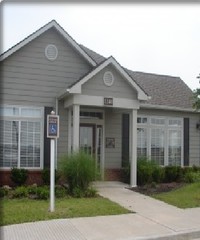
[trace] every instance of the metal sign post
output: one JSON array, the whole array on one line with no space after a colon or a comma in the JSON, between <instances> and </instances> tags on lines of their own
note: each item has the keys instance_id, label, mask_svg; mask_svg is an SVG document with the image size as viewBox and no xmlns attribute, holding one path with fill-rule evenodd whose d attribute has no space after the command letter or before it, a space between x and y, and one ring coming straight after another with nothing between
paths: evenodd
<instances>
[{"instance_id":1,"label":"metal sign post","mask_svg":"<svg viewBox=\"0 0 200 240\"><path fill-rule=\"evenodd\" d=\"M59 136L59 116L54 114L56 113L53 111L52 110L51 115L47 115L47 137L50 138L51 138L51 146L50 144L51 149L50 166L50 208L50 212L54 212L55 210L55 138L56 140Z\"/></svg>"}]
</instances>

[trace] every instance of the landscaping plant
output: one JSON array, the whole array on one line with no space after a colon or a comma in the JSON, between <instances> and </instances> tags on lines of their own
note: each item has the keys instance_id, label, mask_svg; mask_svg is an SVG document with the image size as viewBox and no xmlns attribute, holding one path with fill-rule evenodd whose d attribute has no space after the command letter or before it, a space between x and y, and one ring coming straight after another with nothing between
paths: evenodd
<instances>
[{"instance_id":1,"label":"landscaping plant","mask_svg":"<svg viewBox=\"0 0 200 240\"><path fill-rule=\"evenodd\" d=\"M68 184L70 193L75 193L75 195L82 195L82 192L86 191L88 188L90 183L95 180L96 172L96 167L94 158L90 155L87 154L83 152L77 152L68 156L66 155L64 156L60 159L58 168L61 173L62 177L65 179Z\"/></svg>"},{"instance_id":2,"label":"landscaping plant","mask_svg":"<svg viewBox=\"0 0 200 240\"><path fill-rule=\"evenodd\" d=\"M11 171L11 180L18 186L24 185L28 177L28 170L22 168L18 169L20 168L12 168Z\"/></svg>"}]
</instances>

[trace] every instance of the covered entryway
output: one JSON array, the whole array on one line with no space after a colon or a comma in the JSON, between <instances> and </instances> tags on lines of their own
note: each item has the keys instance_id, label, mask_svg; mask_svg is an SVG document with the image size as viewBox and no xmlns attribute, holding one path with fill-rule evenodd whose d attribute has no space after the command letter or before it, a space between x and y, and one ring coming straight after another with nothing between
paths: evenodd
<instances>
[{"instance_id":1,"label":"covered entryway","mask_svg":"<svg viewBox=\"0 0 200 240\"><path fill-rule=\"evenodd\" d=\"M117 62L111 57L101 64L75 84L60 94L59 99L62 99L64 107L67 111L67 119L68 153L81 150L82 149L88 153L94 155L96 160L97 165L101 172L102 178L104 178L105 170L116 169L120 170L122 166L122 132L121 127L122 117L124 113L129 114L129 127L130 131L129 138L129 160L131 168L131 186L137 186L137 180L137 112L140 106L140 101L145 101L149 98L143 91Z\"/></svg>"}]
</instances>

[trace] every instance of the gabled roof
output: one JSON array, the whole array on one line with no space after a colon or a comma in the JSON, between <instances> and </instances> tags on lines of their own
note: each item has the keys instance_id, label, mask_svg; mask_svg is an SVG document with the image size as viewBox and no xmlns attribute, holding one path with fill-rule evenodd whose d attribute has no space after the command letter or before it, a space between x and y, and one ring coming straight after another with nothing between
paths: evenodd
<instances>
[{"instance_id":1,"label":"gabled roof","mask_svg":"<svg viewBox=\"0 0 200 240\"><path fill-rule=\"evenodd\" d=\"M68 88L67 90L63 91L59 94L59 98L63 97L66 93L81 93L81 88L84 83L85 83L103 69L110 64L115 67L118 72L126 79L130 86L134 88L137 91L138 95L138 100L142 100L145 101L149 99L148 95L144 92L142 88L135 82L133 80L130 76L112 56L102 62L95 68L94 69L79 80L69 87Z\"/></svg>"},{"instance_id":2,"label":"gabled roof","mask_svg":"<svg viewBox=\"0 0 200 240\"><path fill-rule=\"evenodd\" d=\"M162 109L181 110L194 111L192 107L192 98L193 94L192 90L188 87L180 77L176 77L157 74L147 73L134 71L124 68L126 71L132 78L151 98L148 102L142 105L144 107L150 107ZM99 63L105 60L105 58L97 53L81 45L82 48L90 55L91 55L96 62Z\"/></svg>"},{"instance_id":3,"label":"gabled roof","mask_svg":"<svg viewBox=\"0 0 200 240\"><path fill-rule=\"evenodd\" d=\"M82 48L80 46L62 27L54 20L52 20L52 21L45 25L35 32L30 35L26 38L11 48L7 50L7 51L0 55L0 61L2 61L27 44L32 41L39 36L48 30L52 28L54 28L71 44L80 54L84 58L93 66L94 66L98 65L96 63L90 55Z\"/></svg>"}]
</instances>

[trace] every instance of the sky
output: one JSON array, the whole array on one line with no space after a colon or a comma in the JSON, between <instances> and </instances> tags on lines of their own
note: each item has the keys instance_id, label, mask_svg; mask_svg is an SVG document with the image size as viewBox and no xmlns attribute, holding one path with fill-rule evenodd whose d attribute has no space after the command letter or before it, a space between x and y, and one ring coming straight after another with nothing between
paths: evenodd
<instances>
[{"instance_id":1,"label":"sky","mask_svg":"<svg viewBox=\"0 0 200 240\"><path fill-rule=\"evenodd\" d=\"M1 52L5 51L52 20L56 20L73 38L76 42L81 44L106 57L113 56L122 66L135 71L154 73L163 75L178 76L193 90L200 87L198 76L200 72L200 4L196 3L190 4L173 4L167 3L163 4L131 3L97 3L93 4L89 3L78 3L74 4L70 3L58 3L54 4L46 3L41 4L9 3L2 1L0 7L2 21L1 28Z\"/></svg>"}]
</instances>

